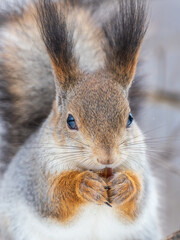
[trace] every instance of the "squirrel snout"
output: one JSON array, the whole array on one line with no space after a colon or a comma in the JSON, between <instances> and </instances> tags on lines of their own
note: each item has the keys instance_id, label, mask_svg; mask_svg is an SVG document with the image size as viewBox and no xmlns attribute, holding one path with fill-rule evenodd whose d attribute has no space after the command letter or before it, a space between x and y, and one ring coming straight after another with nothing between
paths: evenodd
<instances>
[{"instance_id":1,"label":"squirrel snout","mask_svg":"<svg viewBox=\"0 0 180 240\"><path fill-rule=\"evenodd\" d=\"M114 163L117 157L117 153L114 150L110 149L96 148L96 151L94 152L95 156L97 162L103 165L109 165Z\"/></svg>"}]
</instances>

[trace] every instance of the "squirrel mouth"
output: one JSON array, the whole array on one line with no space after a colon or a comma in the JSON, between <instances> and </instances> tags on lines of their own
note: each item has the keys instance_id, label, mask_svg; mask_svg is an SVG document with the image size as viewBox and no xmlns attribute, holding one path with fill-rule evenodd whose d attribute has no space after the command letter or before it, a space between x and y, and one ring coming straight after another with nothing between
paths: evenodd
<instances>
[{"instance_id":1,"label":"squirrel mouth","mask_svg":"<svg viewBox=\"0 0 180 240\"><path fill-rule=\"evenodd\" d=\"M100 177L108 179L109 178L113 176L113 169L111 168L106 168L104 169L103 169L97 172Z\"/></svg>"}]
</instances>

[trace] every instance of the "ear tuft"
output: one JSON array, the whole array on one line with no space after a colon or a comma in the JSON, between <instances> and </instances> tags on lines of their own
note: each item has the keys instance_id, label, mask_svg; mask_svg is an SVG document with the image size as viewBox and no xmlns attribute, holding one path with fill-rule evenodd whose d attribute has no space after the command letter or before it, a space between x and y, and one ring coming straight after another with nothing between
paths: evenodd
<instances>
[{"instance_id":1,"label":"ear tuft","mask_svg":"<svg viewBox=\"0 0 180 240\"><path fill-rule=\"evenodd\" d=\"M103 29L105 36L107 41L104 47L106 55L106 65L108 70L112 72L124 88L128 88L132 81L135 73L138 57L140 47L144 36L147 29L147 22L146 18L147 14L146 8L147 5L145 0L119 0L116 12L111 18L109 22L104 24Z\"/></svg>"},{"instance_id":2,"label":"ear tuft","mask_svg":"<svg viewBox=\"0 0 180 240\"><path fill-rule=\"evenodd\" d=\"M74 85L76 81L77 69L77 64L73 55L73 29L67 26L67 16L70 6L70 0L68 4L59 4L55 3L51 0L39 0L37 6L37 22L40 29L41 35L44 43L47 49L49 55L51 59L55 74L60 86L63 90L67 91L69 87Z\"/></svg>"}]
</instances>

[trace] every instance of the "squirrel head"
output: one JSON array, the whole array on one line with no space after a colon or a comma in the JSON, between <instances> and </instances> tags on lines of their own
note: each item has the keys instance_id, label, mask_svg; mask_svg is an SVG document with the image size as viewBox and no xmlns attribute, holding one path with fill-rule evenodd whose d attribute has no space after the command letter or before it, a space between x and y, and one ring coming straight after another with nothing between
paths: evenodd
<instances>
[{"instance_id":1,"label":"squirrel head","mask_svg":"<svg viewBox=\"0 0 180 240\"><path fill-rule=\"evenodd\" d=\"M111 18L108 23L104 24L98 34L99 39L96 38L98 30L92 31L93 28L91 24L90 33L84 41L92 43L93 39L95 39L94 47L99 40L99 48L104 58L104 64L99 64L99 67L93 71L82 71L79 66L80 57L75 56L76 46L80 37L77 29L82 27L82 21L80 24L76 18L72 19L73 12L78 9L70 6L57 9L56 5L50 1L40 1L40 7L38 8L39 20L42 37L51 60L54 71L56 90L56 100L53 110L53 115L52 126L54 126L54 137L59 146L68 146L72 154L71 161L77 160L77 164L82 167L92 169L101 169L107 167L116 167L129 156L126 150L127 143L132 143L134 138L141 135L136 124L133 120L128 100L128 92L135 74L140 46L146 30L145 21L145 7L141 0L119 0L116 12ZM98 52L94 56L94 61L97 61ZM89 44L92 50L94 44ZM83 28L79 33L83 33Z\"/></svg>"}]
</instances>

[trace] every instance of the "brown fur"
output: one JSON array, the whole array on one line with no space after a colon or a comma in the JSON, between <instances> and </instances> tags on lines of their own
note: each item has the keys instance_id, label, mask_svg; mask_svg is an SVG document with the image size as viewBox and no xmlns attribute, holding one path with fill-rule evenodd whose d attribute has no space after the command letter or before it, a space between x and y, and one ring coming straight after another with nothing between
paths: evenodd
<instances>
[{"instance_id":1,"label":"brown fur","mask_svg":"<svg viewBox=\"0 0 180 240\"><path fill-rule=\"evenodd\" d=\"M80 207L89 202L93 202L97 204L104 204L107 200L107 193L105 189L106 184L97 174L88 171L84 172L76 171L68 171L63 173L58 177L54 178L54 177L50 178L49 185L49 191L48 196L49 194L50 203L48 207L50 212L46 213L51 217L63 223L67 223L80 212Z\"/></svg>"},{"instance_id":2,"label":"brown fur","mask_svg":"<svg viewBox=\"0 0 180 240\"><path fill-rule=\"evenodd\" d=\"M53 106L53 116L51 120L51 126L53 130L53 136L56 143L63 147L62 143L75 148L80 146L82 151L87 146L89 151L88 159L94 163L95 168L101 166L117 163L120 165L121 157L121 153L119 147L123 139L128 137L128 131L126 127L130 110L128 99L128 88L133 79L136 67L138 53L135 50L135 55L131 56L130 61L124 65L116 65L115 72L106 67L97 71L81 73L77 66L78 65L73 54L74 47L72 39L67 38L73 34L68 28L67 16L58 16L54 17L52 10L56 10L56 5L51 5L51 1L44 1L44 5L49 2L51 11L45 10L41 5L40 15L42 27L42 36L52 63L54 69L56 86L56 101ZM49 182L49 189L48 194L49 200L47 208L46 215L64 223L68 222L80 212L80 207L89 202L100 204L107 202L108 198L119 214L123 215L130 220L134 219L138 211L138 197L141 190L141 185L139 179L131 172L125 172L117 173L109 183L110 188L108 197L105 181L93 172L67 171L58 176L51 176ZM6 76L11 86L7 88L11 94L18 95L18 98L13 105L14 109L17 107L16 113L21 121L21 116L31 118L30 113L25 115L27 109L26 98L30 102L27 95L33 92L33 88L40 82L35 78L35 83L29 85L25 74L21 76L17 75L23 72L24 62L21 55L17 59L13 59L11 53L18 56L19 52L15 49L3 55L7 70L15 68L16 77L13 72ZM73 115L80 131L70 130L67 125L67 117L70 112ZM39 102L35 101L37 108L41 113L44 109L46 116L51 108L52 101L47 101L50 107L45 104L38 106ZM82 164L80 155L78 161L78 167ZM35 95L39 100L39 88ZM30 19L27 26L31 26L32 23ZM69 151L72 159L76 157ZM49 26L47 26L47 20L53 20L49 22ZM44 50L40 43L40 50ZM24 86L31 86L30 90ZM38 31L35 27L35 36ZM53 92L51 100L54 98L54 92ZM83 169L88 169L87 164ZM54 22L58 24L56 29ZM28 42L26 36L24 42ZM45 86L49 92L48 85ZM21 124L25 121L22 118ZM25 22L24 18L21 22ZM61 28L62 32L58 32ZM16 62L15 66L12 62ZM39 34L37 38L39 41Z\"/></svg>"},{"instance_id":3,"label":"brown fur","mask_svg":"<svg viewBox=\"0 0 180 240\"><path fill-rule=\"evenodd\" d=\"M58 19L54 19L54 21L57 21L56 24L61 24L59 31L63 37L62 40L59 36L58 42L58 46L61 46L59 50L59 55L53 54L51 49L48 48L46 41L45 42L52 64L55 73L56 79L62 90L66 92L86 76L81 72L86 71L86 67L80 70L81 67L78 59L82 57L77 51L74 55L75 48L76 42L80 39L76 39L73 35L79 35L83 41L88 43L88 45L92 45L96 52L95 57L96 58L98 55L98 61L104 61L104 53L102 50L101 41L104 36L100 28L96 27L94 22L91 18L90 13L88 10L81 6L81 7L77 4L72 4L72 6L70 1L66 1L65 4L58 5L50 4L52 8L57 7L59 12L58 13L61 23ZM44 31L45 26L40 26L42 33L43 41L46 36L44 36L45 29ZM44 13L47 17L50 13L45 11ZM89 47L85 48L85 51L87 51ZM58 48L56 45L56 52ZM55 32L58 29L54 29ZM83 20L83 25L81 24ZM84 49L84 46L81 47ZM97 59L95 59L96 63Z\"/></svg>"},{"instance_id":4,"label":"brown fur","mask_svg":"<svg viewBox=\"0 0 180 240\"><path fill-rule=\"evenodd\" d=\"M59 64L59 66L56 65L53 61L52 59L52 63L57 80L62 87L63 90L68 90L68 88L73 86L73 83L75 84L77 79L79 78L80 72L78 75L78 71L74 69L76 69L76 66L72 71L71 69L67 69L63 62ZM73 79L73 82L72 81Z\"/></svg>"},{"instance_id":5,"label":"brown fur","mask_svg":"<svg viewBox=\"0 0 180 240\"><path fill-rule=\"evenodd\" d=\"M139 2L135 1L127 0L120 0L109 22L106 22L103 27L103 29L107 42L104 47L106 54L106 65L109 71L110 71L116 75L117 79L120 83L125 89L129 88L135 73L136 65L140 47L146 31L147 27L146 17L147 19L146 10L146 2L144 1Z\"/></svg>"},{"instance_id":6,"label":"brown fur","mask_svg":"<svg viewBox=\"0 0 180 240\"><path fill-rule=\"evenodd\" d=\"M107 185L111 188L108 192L109 200L112 205L114 205L118 214L122 216L122 215L126 218L131 221L135 220L137 215L138 215L138 205L142 190L142 184L140 183L140 179L138 178L136 174L131 171L124 171L116 174L112 180Z\"/></svg>"},{"instance_id":7,"label":"brown fur","mask_svg":"<svg viewBox=\"0 0 180 240\"><path fill-rule=\"evenodd\" d=\"M126 219L133 222L138 214L138 206L142 190L142 185L139 179L133 172L129 171L123 171L118 173L112 178L106 182L98 174L88 171L83 172L77 171L66 171L59 176L55 178L51 177L49 181L49 191L48 195L50 200L50 203L48 207L49 211L45 214L65 224L69 222L81 212L80 208L89 202L93 202L100 205L109 202L113 207L119 216L122 216ZM107 185L109 188L107 191Z\"/></svg>"},{"instance_id":8,"label":"brown fur","mask_svg":"<svg viewBox=\"0 0 180 240\"><path fill-rule=\"evenodd\" d=\"M1 94L0 99L1 103L0 108L0 113L7 124L7 132L5 138L7 143L3 150L4 154L1 158L1 162L9 162L12 157L17 151L18 149L31 134L33 132L39 127L43 120L47 117L51 110L52 103L55 95L53 79L53 75L51 69L49 60L39 33L33 16L34 12L34 9L30 7L27 11L23 10L21 15L17 16L12 15L9 19L5 26L1 26L0 33L0 90Z\"/></svg>"},{"instance_id":9,"label":"brown fur","mask_svg":"<svg viewBox=\"0 0 180 240\"><path fill-rule=\"evenodd\" d=\"M99 117L103 120L103 114L107 112L107 116L100 126L93 122L89 124L88 121L93 118L96 111L95 107L88 110L88 118L83 118L82 114L86 115L86 110L81 113L82 119L80 124L87 122L92 131L92 136L95 137L95 128L100 134L102 128L106 129L106 120L112 122L111 127L116 128L116 120L110 119L110 115L118 117L118 112L112 113L112 108L116 105L117 100L110 101L111 94L116 94L111 85L116 86L122 93L120 98L117 98L121 105L122 109L119 108L121 125L124 128L128 117L129 105L126 99L126 94L122 86L126 86L126 82L130 83L134 74L136 66L136 61L129 64L127 69L120 68L117 70L118 74L110 73L108 67L92 74L82 74L78 67L78 62L74 55L68 58L68 64L70 61L71 69L65 60L51 58L51 63L48 57L48 54L44 46L34 18L34 7L29 7L28 10L24 10L20 16L12 17L7 23L5 27L9 33L13 36L12 39L2 36L3 43L0 55L2 60L0 64L0 88L5 95L3 97L4 104L1 103L1 109L3 105L3 109L4 118L10 128L6 135L9 146L0 160L8 162L22 144L40 125L50 112L55 95L53 79L53 75L51 71L51 64L52 62L57 82L62 90L64 85L65 91L63 97L67 95L67 89L70 93L74 83L78 84L83 81L84 89L89 95L81 94L77 102L72 103L77 105L80 100L80 97L84 98L84 102L89 102L88 107L90 103L87 97L94 98L94 103L96 95L101 94L104 102L109 101L109 106L107 111L102 114L103 104L98 107ZM100 56L95 60L103 63L105 53L103 53L101 42L104 37L102 33L102 29L99 29L91 18L89 11L79 6L69 7L64 12L67 28L70 38L76 27L76 33L78 36L83 35L83 39L90 43L92 49L96 52L95 56ZM95 138L97 145L103 145L103 149L108 149L112 144L116 149L122 135L118 139L114 140L117 143L113 143L114 135L111 144L108 140L114 129L108 129L101 137L99 133ZM97 78L104 94L94 90ZM112 161L106 158L113 158L110 149L105 152L107 156L103 161ZM68 57L66 50L70 48L74 48L73 44L65 48L62 46L64 57ZM89 90L97 93L89 94L85 88L86 83ZM99 146L93 150L96 153L102 146ZM87 130L82 128L82 130L87 137ZM18 46L14 41L14 36L18 41ZM115 85L112 80L120 84ZM113 101L113 107L109 107ZM105 98L107 91L109 95ZM59 124L57 124L57 131L59 128ZM99 104L102 98L99 97ZM61 45L61 41L56 45ZM108 83L107 88L104 84ZM101 155L101 149L98 154ZM62 93L58 92L59 96ZM61 105L62 101L58 103ZM66 123L64 118L64 125Z\"/></svg>"},{"instance_id":10,"label":"brown fur","mask_svg":"<svg viewBox=\"0 0 180 240\"><path fill-rule=\"evenodd\" d=\"M86 145L90 146L92 150L92 154L97 158L99 162L105 164L114 162L120 154L119 149L119 145L126 132L126 126L130 110L127 98L126 93L118 83L112 79L112 75L102 71L92 74L86 74L83 80L80 80L76 87L74 87L73 91L69 91L67 95L66 104L65 108L61 108L61 113L58 109L55 114L60 114L59 123L55 126L56 137L56 141L64 136L68 141L68 138L76 139L81 142L86 142ZM71 113L75 118L79 131L71 131L67 126L67 119L68 113ZM57 134L60 130L61 135ZM53 118L58 118L58 116L54 116Z\"/></svg>"},{"instance_id":11,"label":"brown fur","mask_svg":"<svg viewBox=\"0 0 180 240\"><path fill-rule=\"evenodd\" d=\"M49 194L50 204L49 209L50 207L50 211L49 213L50 217L54 218L64 223L68 222L77 212L78 211L80 206L85 202L77 196L76 191L76 177L81 173L79 172L73 171L71 172L66 172L62 174L58 177L54 179L54 178L51 179L49 183L50 187Z\"/></svg>"},{"instance_id":12,"label":"brown fur","mask_svg":"<svg viewBox=\"0 0 180 240\"><path fill-rule=\"evenodd\" d=\"M116 65L109 70L112 71L114 75L116 80L119 81L120 81L121 87L122 85L125 89L129 87L130 87L131 84L136 72L136 69L138 61L140 46L137 52L131 61L126 63L125 65L120 67Z\"/></svg>"}]
</instances>

